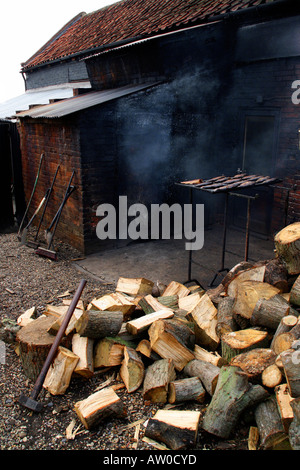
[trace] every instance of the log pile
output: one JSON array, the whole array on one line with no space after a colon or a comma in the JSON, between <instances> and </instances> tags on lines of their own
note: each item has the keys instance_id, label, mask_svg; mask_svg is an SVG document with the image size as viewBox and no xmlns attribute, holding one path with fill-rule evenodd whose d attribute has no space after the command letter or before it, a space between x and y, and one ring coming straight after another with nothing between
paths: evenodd
<instances>
[{"instance_id":1,"label":"log pile","mask_svg":"<svg viewBox=\"0 0 300 470\"><path fill-rule=\"evenodd\" d=\"M255 264L241 263L233 267L217 288L205 290L198 285L186 286L174 280L167 285L142 278L120 278L114 293L90 300L88 305L78 305L63 344L46 377L44 387L52 394L63 394L72 380L82 376L88 379L98 370L112 368L128 394L141 391L145 403L157 403L161 409L147 422L145 437L162 443L174 451L195 446L199 430L223 439L231 438L242 417L250 411L255 421L249 428L248 449L272 449L287 441L292 449L300 449L299 414L300 386L300 259L297 254L300 249L300 225L287 227L275 237L276 255L274 259L261 261ZM41 318L36 319L27 314L20 319L24 323L17 335L20 348L20 358L25 374L33 380L52 342L65 311L55 306L48 306ZM108 386L74 404L75 413L86 428L91 429L109 416L126 417L126 405L119 397L116 388ZM166 405L180 407L176 410L166 409ZM199 412L199 404L204 408Z\"/></svg>"}]
</instances>

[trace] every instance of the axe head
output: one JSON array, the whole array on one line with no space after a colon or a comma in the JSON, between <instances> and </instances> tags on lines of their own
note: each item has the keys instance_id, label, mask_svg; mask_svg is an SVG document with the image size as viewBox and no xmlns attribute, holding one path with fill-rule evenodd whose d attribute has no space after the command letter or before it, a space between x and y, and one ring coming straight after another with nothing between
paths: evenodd
<instances>
[{"instance_id":1,"label":"axe head","mask_svg":"<svg viewBox=\"0 0 300 470\"><path fill-rule=\"evenodd\" d=\"M37 401L32 398L28 397L23 394L22 393L19 399L19 403L23 406L26 407L31 410L35 412L39 412L42 410L43 406L43 404L42 403Z\"/></svg>"}]
</instances>

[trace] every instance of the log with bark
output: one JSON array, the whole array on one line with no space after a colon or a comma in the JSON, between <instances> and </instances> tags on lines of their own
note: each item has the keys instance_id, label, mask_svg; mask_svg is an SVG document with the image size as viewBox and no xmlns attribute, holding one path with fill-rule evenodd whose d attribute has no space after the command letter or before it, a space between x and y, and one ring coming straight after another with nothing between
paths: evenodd
<instances>
[{"instance_id":1,"label":"log with bark","mask_svg":"<svg viewBox=\"0 0 300 470\"><path fill-rule=\"evenodd\" d=\"M275 235L274 240L276 255L286 268L289 275L294 275L300 273L300 223L296 222L285 227Z\"/></svg>"},{"instance_id":2,"label":"log with bark","mask_svg":"<svg viewBox=\"0 0 300 470\"><path fill-rule=\"evenodd\" d=\"M289 429L289 428L294 416L292 407L291 406L292 398L289 393L288 387L289 386L285 383L275 386L275 395L279 412L284 429L287 434Z\"/></svg>"},{"instance_id":3,"label":"log with bark","mask_svg":"<svg viewBox=\"0 0 300 470\"><path fill-rule=\"evenodd\" d=\"M217 316L216 333L221 340L223 334L238 330L238 326L234 318L233 313L234 297L225 297L219 302L217 310Z\"/></svg>"},{"instance_id":4,"label":"log with bark","mask_svg":"<svg viewBox=\"0 0 300 470\"><path fill-rule=\"evenodd\" d=\"M90 429L96 426L103 420L109 417L114 416L118 418L122 417L122 418L126 417L126 410L124 404L115 392L112 387L107 387L94 393L85 399L75 403L74 408L75 412L86 429Z\"/></svg>"},{"instance_id":5,"label":"log with bark","mask_svg":"<svg viewBox=\"0 0 300 470\"><path fill-rule=\"evenodd\" d=\"M142 316L136 319L126 322L126 328L129 333L133 335L137 335L146 330L157 320L170 318L174 316L174 311L167 309L161 309L163 310L156 311Z\"/></svg>"},{"instance_id":6,"label":"log with bark","mask_svg":"<svg viewBox=\"0 0 300 470\"><path fill-rule=\"evenodd\" d=\"M154 282L150 280L143 278L128 278L120 277L117 282L116 291L119 292L128 294L134 296L151 294L153 288Z\"/></svg>"},{"instance_id":7,"label":"log with bark","mask_svg":"<svg viewBox=\"0 0 300 470\"><path fill-rule=\"evenodd\" d=\"M275 259L268 260L265 265L266 269L265 272L264 281L270 284L279 289L281 293L286 293L289 291L288 272L286 268L279 258L273 258Z\"/></svg>"},{"instance_id":8,"label":"log with bark","mask_svg":"<svg viewBox=\"0 0 300 470\"><path fill-rule=\"evenodd\" d=\"M206 394L205 390L199 377L189 377L174 381L169 383L169 392L168 401L172 404L176 403L180 403L188 401L195 401L200 403L204 402Z\"/></svg>"},{"instance_id":9,"label":"log with bark","mask_svg":"<svg viewBox=\"0 0 300 470\"><path fill-rule=\"evenodd\" d=\"M171 313L173 313L173 309L167 307L161 303L158 299L154 297L150 294L147 295L140 299L139 304L139 305L142 309L146 315L155 312L164 310L168 310ZM170 299L170 295L165 298Z\"/></svg>"},{"instance_id":10,"label":"log with bark","mask_svg":"<svg viewBox=\"0 0 300 470\"><path fill-rule=\"evenodd\" d=\"M126 387L128 393L132 393L138 389L142 384L144 378L145 372L144 365L139 355L136 350L130 347L124 347L124 358L120 370L120 376L124 383Z\"/></svg>"},{"instance_id":11,"label":"log with bark","mask_svg":"<svg viewBox=\"0 0 300 470\"><path fill-rule=\"evenodd\" d=\"M98 339L106 337L117 336L117 335L121 329L123 321L123 313L118 311L110 311L90 310L86 310L77 322L75 326L76 332L82 336L86 336L93 339Z\"/></svg>"},{"instance_id":12,"label":"log with bark","mask_svg":"<svg viewBox=\"0 0 300 470\"><path fill-rule=\"evenodd\" d=\"M290 295L289 302L295 306L298 307L300 306L300 276L298 276L292 286L290 290Z\"/></svg>"},{"instance_id":13,"label":"log with bark","mask_svg":"<svg viewBox=\"0 0 300 470\"><path fill-rule=\"evenodd\" d=\"M147 368L145 375L143 386L143 396L144 400L148 401L155 403L167 403L168 397L168 391L170 382L175 380L176 374L173 362L171 359L162 359L157 361L156 361Z\"/></svg>"},{"instance_id":14,"label":"log with bark","mask_svg":"<svg viewBox=\"0 0 300 470\"><path fill-rule=\"evenodd\" d=\"M266 400L258 404L256 408L254 413L257 427L259 432L260 438L260 449L269 449L277 445L281 442L286 439L286 434L282 423L280 414L278 410L277 402L275 396L272 395Z\"/></svg>"},{"instance_id":15,"label":"log with bark","mask_svg":"<svg viewBox=\"0 0 300 470\"><path fill-rule=\"evenodd\" d=\"M88 310L92 310L113 311L122 312L124 321L127 321L131 316L134 311L135 311L136 307L135 303L126 297L126 296L119 292L114 292L92 300L88 307Z\"/></svg>"},{"instance_id":16,"label":"log with bark","mask_svg":"<svg viewBox=\"0 0 300 470\"><path fill-rule=\"evenodd\" d=\"M292 398L300 398L300 351L295 350L291 350L282 355L281 360L282 360L283 368L289 391Z\"/></svg>"},{"instance_id":17,"label":"log with bark","mask_svg":"<svg viewBox=\"0 0 300 470\"><path fill-rule=\"evenodd\" d=\"M238 283L233 308L233 312L238 315L249 320L251 319L254 309L257 303L261 299L268 299L274 296L280 292L277 288L267 283L253 280L249 280Z\"/></svg>"},{"instance_id":18,"label":"log with bark","mask_svg":"<svg viewBox=\"0 0 300 470\"><path fill-rule=\"evenodd\" d=\"M65 393L70 384L71 378L75 368L79 360L79 357L71 351L66 348L59 346L57 354L50 366L44 381L43 386L47 391L53 395L61 395Z\"/></svg>"},{"instance_id":19,"label":"log with bark","mask_svg":"<svg viewBox=\"0 0 300 470\"><path fill-rule=\"evenodd\" d=\"M268 346L269 342L269 337L267 331L261 331L257 329L251 328L247 328L249 329L235 331L227 334L223 335L221 342L222 356L229 364L232 358L240 354L248 351L255 348L264 348Z\"/></svg>"},{"instance_id":20,"label":"log with bark","mask_svg":"<svg viewBox=\"0 0 300 470\"><path fill-rule=\"evenodd\" d=\"M250 268L237 271L230 280L230 281L226 283L225 287L225 291L228 296L235 298L237 293L238 286L242 283L246 281L250 281L263 282L264 280L266 270L265 266L251 266Z\"/></svg>"},{"instance_id":21,"label":"log with bark","mask_svg":"<svg viewBox=\"0 0 300 470\"><path fill-rule=\"evenodd\" d=\"M269 299L260 298L257 302L254 309L252 314L250 320L251 325L258 326L263 326L272 329L276 330L282 318L290 314L290 305L281 295L277 294Z\"/></svg>"},{"instance_id":22,"label":"log with bark","mask_svg":"<svg viewBox=\"0 0 300 470\"><path fill-rule=\"evenodd\" d=\"M293 419L290 425L289 430L289 438L291 446L293 450L300 450L300 399L299 398L292 400L291 405L291 406L293 410Z\"/></svg>"},{"instance_id":23,"label":"log with bark","mask_svg":"<svg viewBox=\"0 0 300 470\"><path fill-rule=\"evenodd\" d=\"M75 373L87 378L93 377L94 371L93 350L94 346L94 340L90 338L81 336L77 333L72 336L72 349L73 353L79 357L79 360L74 370Z\"/></svg>"},{"instance_id":24,"label":"log with bark","mask_svg":"<svg viewBox=\"0 0 300 470\"><path fill-rule=\"evenodd\" d=\"M266 399L269 395L267 391L260 385L255 385L249 384L247 376L239 367L231 366L223 366L220 370L217 386L211 401L206 410L202 424L203 429L209 433L222 438L228 438L233 432L237 424L242 413L248 408L256 405Z\"/></svg>"},{"instance_id":25,"label":"log with bark","mask_svg":"<svg viewBox=\"0 0 300 470\"><path fill-rule=\"evenodd\" d=\"M266 369L274 364L276 359L276 355L273 350L266 348L256 348L240 354L236 356L230 361L230 365L239 367L247 374L249 382L261 382L262 378L262 375Z\"/></svg>"},{"instance_id":26,"label":"log with bark","mask_svg":"<svg viewBox=\"0 0 300 470\"><path fill-rule=\"evenodd\" d=\"M283 317L280 322L273 336L270 347L272 348L277 355L284 351L285 350L290 348L291 343L289 340L286 344L285 338L287 337L284 334L289 332L297 323L297 317L296 317L292 315L288 315L284 317ZM287 338L289 338L288 335Z\"/></svg>"},{"instance_id":27,"label":"log with bark","mask_svg":"<svg viewBox=\"0 0 300 470\"><path fill-rule=\"evenodd\" d=\"M207 347L207 348L212 350L216 350L219 344L220 340L216 332L217 320L217 308L215 307L208 294L204 294L196 306L191 312L188 316L195 324L195 331L196 343L201 346Z\"/></svg>"},{"instance_id":28,"label":"log with bark","mask_svg":"<svg viewBox=\"0 0 300 470\"><path fill-rule=\"evenodd\" d=\"M151 349L155 351L160 356L165 359L172 359L175 367L178 371L182 370L187 363L195 357L192 351L194 347L194 332L185 323L174 320L158 320L152 324L148 331L150 341Z\"/></svg>"},{"instance_id":29,"label":"log with bark","mask_svg":"<svg viewBox=\"0 0 300 470\"><path fill-rule=\"evenodd\" d=\"M213 396L217 385L219 374L221 369L211 363L198 359L194 359L187 364L184 369L184 374L190 377L199 377L205 389L210 396Z\"/></svg>"},{"instance_id":30,"label":"log with bark","mask_svg":"<svg viewBox=\"0 0 300 470\"><path fill-rule=\"evenodd\" d=\"M149 419L145 432L145 436L156 441L163 442L169 449L176 451L189 448L195 445L198 431L200 416L200 412L196 411L158 410L153 418Z\"/></svg>"}]
</instances>

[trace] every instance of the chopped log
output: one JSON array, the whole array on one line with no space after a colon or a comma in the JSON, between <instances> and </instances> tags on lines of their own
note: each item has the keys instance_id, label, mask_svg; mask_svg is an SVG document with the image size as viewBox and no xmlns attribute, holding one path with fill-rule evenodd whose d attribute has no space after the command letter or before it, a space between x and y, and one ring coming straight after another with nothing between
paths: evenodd
<instances>
[{"instance_id":1,"label":"chopped log","mask_svg":"<svg viewBox=\"0 0 300 470\"><path fill-rule=\"evenodd\" d=\"M143 386L143 396L144 400L148 400L154 403L167 403L169 383L175 380L176 376L174 365L172 359L162 359L155 362L148 367L146 371Z\"/></svg>"},{"instance_id":2,"label":"chopped log","mask_svg":"<svg viewBox=\"0 0 300 470\"><path fill-rule=\"evenodd\" d=\"M276 355L273 350L266 348L256 348L249 351L240 354L236 356L230 361L230 365L239 367L247 374L249 382L258 382L261 380L263 372L269 367L273 365L276 359Z\"/></svg>"},{"instance_id":3,"label":"chopped log","mask_svg":"<svg viewBox=\"0 0 300 470\"><path fill-rule=\"evenodd\" d=\"M168 309L164 309L151 313L147 314L134 320L128 321L126 324L126 328L129 333L133 335L137 335L146 330L157 320L170 318L174 316L174 312Z\"/></svg>"},{"instance_id":4,"label":"chopped log","mask_svg":"<svg viewBox=\"0 0 300 470\"><path fill-rule=\"evenodd\" d=\"M111 416L122 417L126 417L126 410L121 400L115 392L112 387L106 387L83 400L76 402L74 406L75 412L86 429L90 429L96 426L101 421Z\"/></svg>"},{"instance_id":5,"label":"chopped log","mask_svg":"<svg viewBox=\"0 0 300 470\"><path fill-rule=\"evenodd\" d=\"M25 326L36 319L36 314L37 312L36 307L33 307L27 310L17 318L17 323L20 327L24 327Z\"/></svg>"},{"instance_id":6,"label":"chopped log","mask_svg":"<svg viewBox=\"0 0 300 470\"><path fill-rule=\"evenodd\" d=\"M84 377L89 378L94 374L93 350L94 344L94 340L86 337L81 336L77 333L73 335L72 342L72 349L73 353L79 357L79 360L74 370L74 372Z\"/></svg>"},{"instance_id":7,"label":"chopped log","mask_svg":"<svg viewBox=\"0 0 300 470\"><path fill-rule=\"evenodd\" d=\"M208 362L197 359L193 359L187 364L184 369L184 374L193 377L199 377L205 389L209 395L213 396L218 380L219 374L221 369L218 367Z\"/></svg>"},{"instance_id":8,"label":"chopped log","mask_svg":"<svg viewBox=\"0 0 300 470\"><path fill-rule=\"evenodd\" d=\"M123 318L123 312L113 311L86 310L80 318L76 323L75 327L77 332L82 336L86 336L93 339L98 339L113 336L117 336L122 326Z\"/></svg>"},{"instance_id":9,"label":"chopped log","mask_svg":"<svg viewBox=\"0 0 300 470\"><path fill-rule=\"evenodd\" d=\"M140 295L144 295L151 294L153 287L154 283L148 279L142 278L128 278L120 277L117 282L116 291L119 292L128 294L133 296Z\"/></svg>"},{"instance_id":10,"label":"chopped log","mask_svg":"<svg viewBox=\"0 0 300 470\"><path fill-rule=\"evenodd\" d=\"M160 303L158 299L154 297L150 294L142 298L139 302L139 304L143 310L146 315L155 312L163 310L169 310L170 314L172 312L173 314L173 309L167 307Z\"/></svg>"},{"instance_id":11,"label":"chopped log","mask_svg":"<svg viewBox=\"0 0 300 470\"><path fill-rule=\"evenodd\" d=\"M197 292L181 298L178 301L178 305L180 309L184 310L188 313L190 313L196 306L205 292L202 290L201 292Z\"/></svg>"},{"instance_id":12,"label":"chopped log","mask_svg":"<svg viewBox=\"0 0 300 470\"><path fill-rule=\"evenodd\" d=\"M234 297L225 297L219 302L217 312L217 316L216 333L221 340L223 334L238 330L238 326L233 316L233 311Z\"/></svg>"},{"instance_id":13,"label":"chopped log","mask_svg":"<svg viewBox=\"0 0 300 470\"><path fill-rule=\"evenodd\" d=\"M262 372L262 385L268 388L274 388L280 384L282 380L282 374L280 370L276 364L273 364L269 366Z\"/></svg>"},{"instance_id":14,"label":"chopped log","mask_svg":"<svg viewBox=\"0 0 300 470\"><path fill-rule=\"evenodd\" d=\"M148 331L150 341L151 349L155 351L160 356L165 359L172 359L175 367L178 371L182 370L187 363L194 358L194 353L186 346L191 343L194 337L194 332L187 326L183 322L181 325L170 320L158 320L152 324Z\"/></svg>"},{"instance_id":15,"label":"chopped log","mask_svg":"<svg viewBox=\"0 0 300 470\"><path fill-rule=\"evenodd\" d=\"M293 410L291 404L292 399L289 393L288 386L286 383L275 386L275 395L279 412L281 417L281 420L285 431L287 434L291 423L293 419Z\"/></svg>"},{"instance_id":16,"label":"chopped log","mask_svg":"<svg viewBox=\"0 0 300 470\"><path fill-rule=\"evenodd\" d=\"M286 438L286 434L284 429L278 409L276 399L273 395L266 400L258 404L256 408L254 413L257 427L258 427L260 438L260 449L265 450L277 445L281 442Z\"/></svg>"},{"instance_id":17,"label":"chopped log","mask_svg":"<svg viewBox=\"0 0 300 470\"><path fill-rule=\"evenodd\" d=\"M174 311L175 309L176 311L179 307L178 302L178 296L176 295L171 295L169 296L161 296L157 297L158 302L165 307L169 308Z\"/></svg>"},{"instance_id":18,"label":"chopped log","mask_svg":"<svg viewBox=\"0 0 300 470\"><path fill-rule=\"evenodd\" d=\"M268 334L266 331L262 331L252 328L248 328L250 329L240 330L223 335L221 341L222 357L229 363L232 358L240 354L248 351L255 348L263 348L267 347L269 342Z\"/></svg>"},{"instance_id":19,"label":"chopped log","mask_svg":"<svg viewBox=\"0 0 300 470\"><path fill-rule=\"evenodd\" d=\"M162 295L165 290L167 286L158 280L154 283L153 288L151 293L153 297L157 297L162 296Z\"/></svg>"},{"instance_id":20,"label":"chopped log","mask_svg":"<svg viewBox=\"0 0 300 470\"><path fill-rule=\"evenodd\" d=\"M248 450L257 450L258 446L259 439L259 435L258 428L254 426L250 426L248 440Z\"/></svg>"},{"instance_id":21,"label":"chopped log","mask_svg":"<svg viewBox=\"0 0 300 470\"><path fill-rule=\"evenodd\" d=\"M257 404L268 397L268 392L262 386L249 384L247 376L240 368L233 366L223 366L220 370L218 382L210 403L207 408L204 416L202 425L203 429L211 434L224 438L228 438L234 430L242 413L249 407Z\"/></svg>"},{"instance_id":22,"label":"chopped log","mask_svg":"<svg viewBox=\"0 0 300 470\"><path fill-rule=\"evenodd\" d=\"M180 298L187 296L190 292L190 291L187 287L180 283L175 281L171 281L166 288L163 293L162 296L164 296L177 295L179 299Z\"/></svg>"},{"instance_id":23,"label":"chopped log","mask_svg":"<svg viewBox=\"0 0 300 470\"><path fill-rule=\"evenodd\" d=\"M144 365L138 353L134 349L129 347L124 347L124 358L120 370L120 376L124 383L129 394L137 390L141 385L143 381L145 373Z\"/></svg>"},{"instance_id":24,"label":"chopped log","mask_svg":"<svg viewBox=\"0 0 300 470\"><path fill-rule=\"evenodd\" d=\"M298 318L296 323L288 332L279 334L278 335L276 334L273 347L275 351L278 354L285 350L287 350L291 348L293 343L297 340L300 339L300 319ZM288 317L283 317L286 318Z\"/></svg>"},{"instance_id":25,"label":"chopped log","mask_svg":"<svg viewBox=\"0 0 300 470\"><path fill-rule=\"evenodd\" d=\"M289 291L288 274L287 270L283 263L277 258L268 261L265 266L266 267L264 281L270 284L279 289L281 293L286 293Z\"/></svg>"},{"instance_id":26,"label":"chopped log","mask_svg":"<svg viewBox=\"0 0 300 470\"><path fill-rule=\"evenodd\" d=\"M238 285L246 281L251 281L262 282L264 281L265 271L266 270L265 266L259 266L257 267L252 267L248 269L238 271L227 284L225 291L228 296L235 298L237 294Z\"/></svg>"},{"instance_id":27,"label":"chopped log","mask_svg":"<svg viewBox=\"0 0 300 470\"><path fill-rule=\"evenodd\" d=\"M248 281L238 282L233 308L233 312L247 319L251 319L254 309L257 303L261 298L268 299L274 296L281 291L268 283L250 280Z\"/></svg>"},{"instance_id":28,"label":"chopped log","mask_svg":"<svg viewBox=\"0 0 300 470\"><path fill-rule=\"evenodd\" d=\"M158 410L153 418L149 419L145 432L145 436L151 439L162 442L169 448L176 451L185 449L194 446L196 441L198 431L200 416L200 412L194 411L162 410Z\"/></svg>"},{"instance_id":29,"label":"chopped log","mask_svg":"<svg viewBox=\"0 0 300 470\"><path fill-rule=\"evenodd\" d=\"M142 339L139 343L136 348L136 351L141 353L144 356L152 360L153 361L162 359L161 358L158 354L153 351L152 352L150 341L147 339Z\"/></svg>"},{"instance_id":30,"label":"chopped log","mask_svg":"<svg viewBox=\"0 0 300 470\"><path fill-rule=\"evenodd\" d=\"M83 300L80 299L77 304L76 308L83 310L85 309ZM73 299L62 299L62 301L64 305L65 306L69 306L71 304L72 300Z\"/></svg>"},{"instance_id":31,"label":"chopped log","mask_svg":"<svg viewBox=\"0 0 300 470\"><path fill-rule=\"evenodd\" d=\"M199 302L189 315L189 318L191 318L195 324L195 331L196 343L201 346L205 346L210 349L214 351L218 347L220 340L216 332L217 318L217 309L209 297L208 294L204 294L201 298Z\"/></svg>"},{"instance_id":32,"label":"chopped log","mask_svg":"<svg viewBox=\"0 0 300 470\"><path fill-rule=\"evenodd\" d=\"M247 270L253 267L253 264L249 262L245 261L242 261L229 270L229 271L225 276L221 282L225 288L227 292L227 288L232 279L240 272Z\"/></svg>"},{"instance_id":33,"label":"chopped log","mask_svg":"<svg viewBox=\"0 0 300 470\"><path fill-rule=\"evenodd\" d=\"M132 313L134 312L136 308L135 304L126 297L126 296L119 292L114 292L116 293L107 294L97 299L93 299L89 305L88 310L92 310L109 311L113 312L115 311L123 313L123 320L126 321L130 318Z\"/></svg>"},{"instance_id":34,"label":"chopped log","mask_svg":"<svg viewBox=\"0 0 300 470\"><path fill-rule=\"evenodd\" d=\"M290 303L298 307L300 306L300 277L299 275L293 284L290 290L290 300L289 298Z\"/></svg>"},{"instance_id":35,"label":"chopped log","mask_svg":"<svg viewBox=\"0 0 300 470\"><path fill-rule=\"evenodd\" d=\"M201 381L199 377L191 377L178 380L169 383L169 396L168 400L171 404L184 402L189 401L194 401L202 403L204 402L206 393Z\"/></svg>"},{"instance_id":36,"label":"chopped log","mask_svg":"<svg viewBox=\"0 0 300 470\"><path fill-rule=\"evenodd\" d=\"M47 330L53 322L53 317L41 316L26 326L21 328L16 335L16 340L19 345L19 349L20 359L24 374L31 380L35 382L40 373L46 359L54 341L55 341L55 336L49 334ZM62 341L62 345L66 345L68 340L64 339Z\"/></svg>"},{"instance_id":37,"label":"chopped log","mask_svg":"<svg viewBox=\"0 0 300 470\"><path fill-rule=\"evenodd\" d=\"M66 329L65 334L65 336L67 336L74 331L75 327L75 326L77 322L83 314L83 310L76 308L75 309ZM51 325L48 330L49 333L55 336L57 333L63 321L67 311L69 307L67 306L62 307L64 308L65 313L62 313Z\"/></svg>"},{"instance_id":38,"label":"chopped log","mask_svg":"<svg viewBox=\"0 0 300 470\"><path fill-rule=\"evenodd\" d=\"M283 317L288 315L290 311L290 307L289 303L284 300L281 296L277 294L273 297L269 299L262 298L258 300L253 311L250 321L251 325L258 326L264 326L268 328L276 330L280 322Z\"/></svg>"},{"instance_id":39,"label":"chopped log","mask_svg":"<svg viewBox=\"0 0 300 470\"><path fill-rule=\"evenodd\" d=\"M300 223L296 222L285 227L275 235L274 240L276 255L279 259L284 265L287 269L289 275L294 275L300 273Z\"/></svg>"},{"instance_id":40,"label":"chopped log","mask_svg":"<svg viewBox=\"0 0 300 470\"><path fill-rule=\"evenodd\" d=\"M194 351L195 359L197 359L205 361L210 363L218 367L220 367L226 363L226 362L216 351L212 352L200 347L199 345L195 345Z\"/></svg>"},{"instance_id":41,"label":"chopped log","mask_svg":"<svg viewBox=\"0 0 300 470\"><path fill-rule=\"evenodd\" d=\"M281 358L284 372L290 394L292 398L300 398L300 351L291 350L293 351L287 351L285 355L284 353Z\"/></svg>"},{"instance_id":42,"label":"chopped log","mask_svg":"<svg viewBox=\"0 0 300 470\"><path fill-rule=\"evenodd\" d=\"M44 381L43 386L47 391L53 395L63 395L69 386L73 372L79 360L79 357L71 351L59 345L58 352L51 365L47 373Z\"/></svg>"},{"instance_id":43,"label":"chopped log","mask_svg":"<svg viewBox=\"0 0 300 470\"><path fill-rule=\"evenodd\" d=\"M297 323L297 317L296 317L292 315L288 315L284 317L283 317L280 322L274 334L270 347L274 350L276 354L280 354L283 350L289 349L290 342L288 342L288 347L285 343L285 337L284 335L281 339L279 337L285 333L289 332Z\"/></svg>"},{"instance_id":44,"label":"chopped log","mask_svg":"<svg viewBox=\"0 0 300 470\"><path fill-rule=\"evenodd\" d=\"M96 342L94 350L94 367L97 369L103 367L113 367L121 365L124 357L124 348L128 343L117 337L107 337L103 338Z\"/></svg>"},{"instance_id":45,"label":"chopped log","mask_svg":"<svg viewBox=\"0 0 300 470\"><path fill-rule=\"evenodd\" d=\"M294 417L290 425L289 430L289 438L291 446L293 450L300 450L300 399L298 398L293 400L292 399L291 405L293 412Z\"/></svg>"}]
</instances>

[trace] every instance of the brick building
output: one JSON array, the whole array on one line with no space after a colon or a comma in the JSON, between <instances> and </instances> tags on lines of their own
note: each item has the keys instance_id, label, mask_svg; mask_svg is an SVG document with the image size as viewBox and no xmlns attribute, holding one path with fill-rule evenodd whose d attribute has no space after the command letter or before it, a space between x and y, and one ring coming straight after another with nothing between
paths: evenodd
<instances>
[{"instance_id":1,"label":"brick building","mask_svg":"<svg viewBox=\"0 0 300 470\"><path fill-rule=\"evenodd\" d=\"M35 204L49 185L57 165L61 165L56 187L49 207L48 222L53 217L68 179L74 169L76 188L63 212L58 234L85 253L107 246L96 238L96 209L100 203L117 203L119 195L128 195L128 203L186 202L187 194L173 183L186 179L208 178L222 174L233 175L239 170L252 174L274 176L282 179L281 188L261 188L252 209L252 229L268 235L300 217L298 180L300 176L299 112L300 46L298 35L300 24L300 6L291 0L228 0L224 1L184 0L124 0L92 13L78 15L22 66L27 88L60 86L67 81L77 83L74 97L31 108L17 114L22 156L25 195L30 195L41 152L45 152L45 165ZM222 214L223 202L221 196L197 194L197 201L205 203L206 223L213 223ZM239 226L244 226L244 209L236 199L231 206L230 222ZM88 82L91 89L80 88Z\"/></svg>"}]
</instances>

